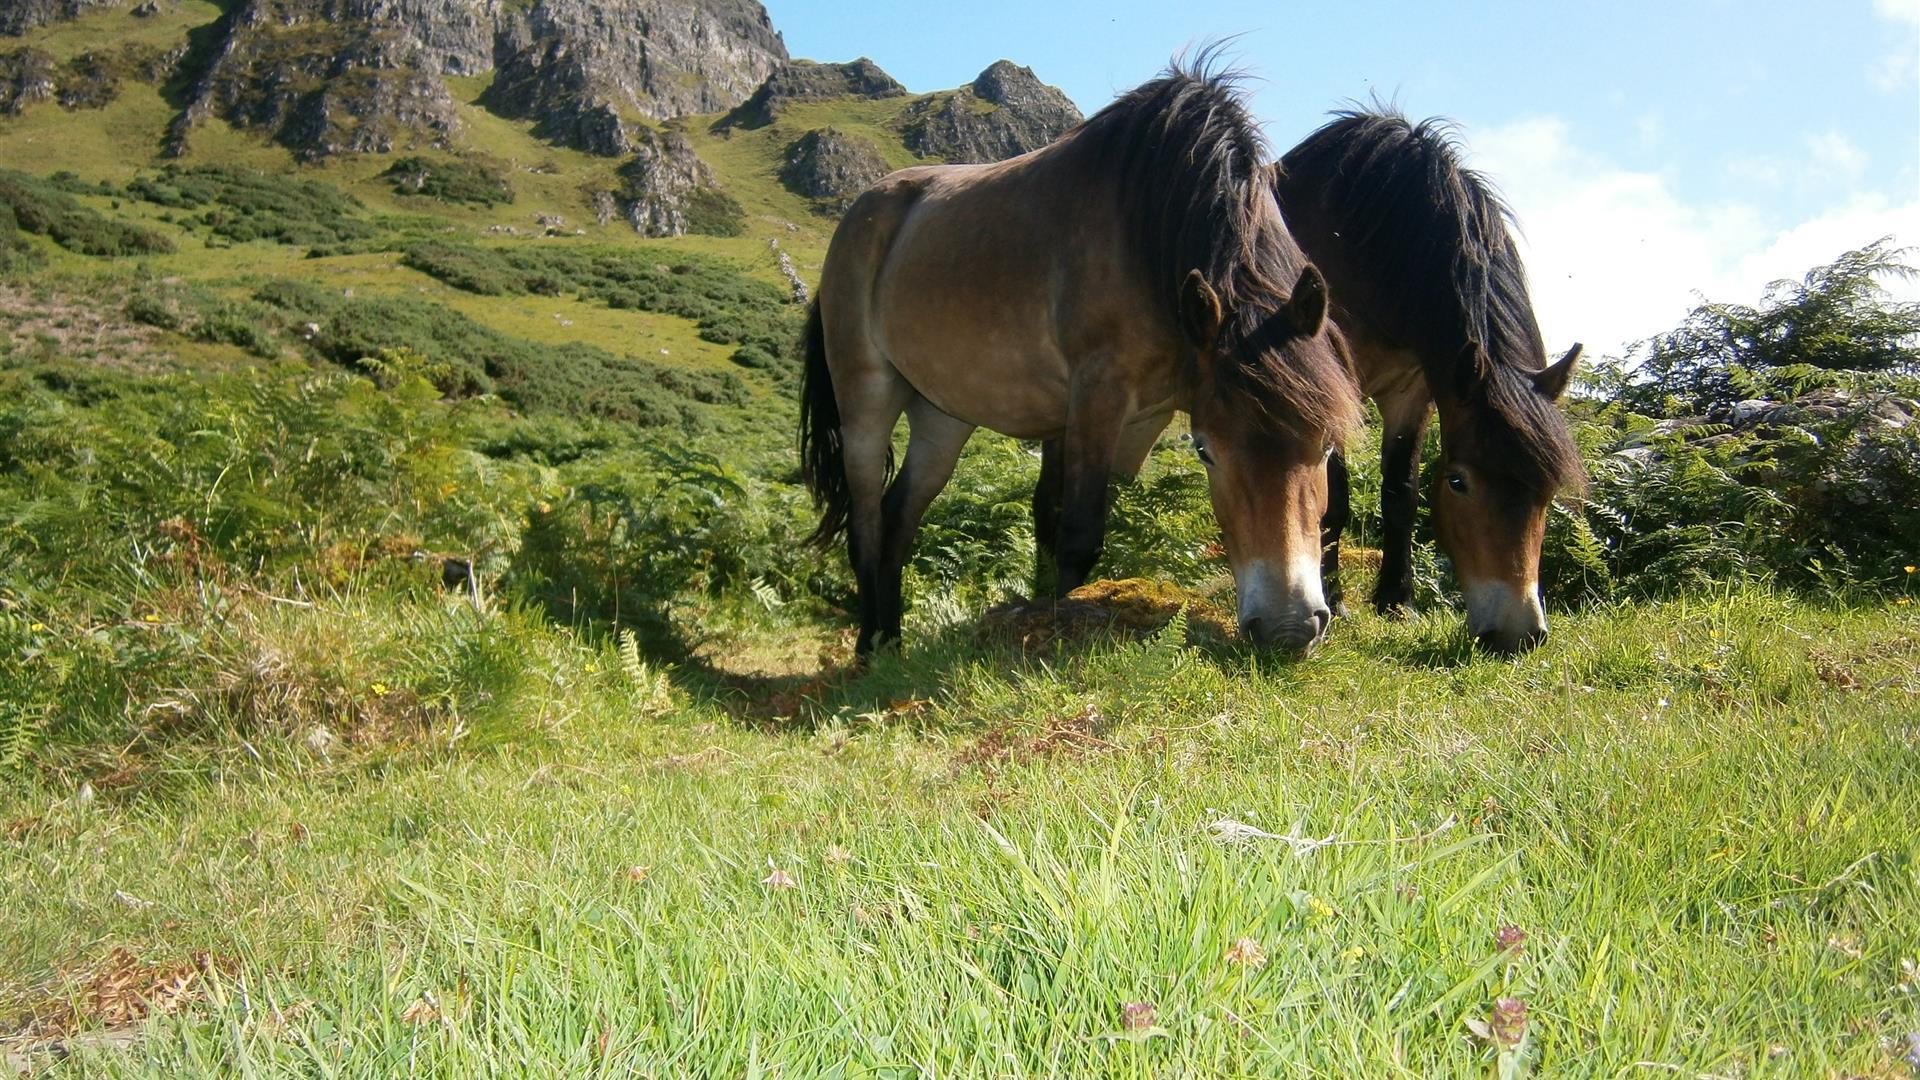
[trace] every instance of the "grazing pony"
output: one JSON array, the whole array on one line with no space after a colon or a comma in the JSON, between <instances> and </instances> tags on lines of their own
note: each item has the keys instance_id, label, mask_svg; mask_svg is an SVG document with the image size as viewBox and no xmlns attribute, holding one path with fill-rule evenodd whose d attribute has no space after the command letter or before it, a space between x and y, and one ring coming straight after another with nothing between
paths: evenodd
<instances>
[{"instance_id":1,"label":"grazing pony","mask_svg":"<svg viewBox=\"0 0 1920 1080\"><path fill-rule=\"evenodd\" d=\"M1430 416L1438 408L1442 451L1431 507L1439 544L1450 558L1465 595L1469 631L1482 643L1504 652L1530 648L1547 634L1537 574L1546 514L1557 492L1583 484L1584 466L1556 403L1567 387L1582 348L1577 344L1550 366L1509 226L1509 212L1480 176L1464 167L1446 126L1431 119L1416 126L1394 112L1342 112L1286 154L1272 172L1275 192L1292 232L1329 281L1335 321L1350 345L1360 386L1383 414L1382 473L1383 564L1372 602L1382 613L1412 605L1412 540L1423 438ZM1325 568L1329 596L1338 605L1338 539L1347 521L1346 464L1338 453L1329 461L1331 490Z\"/></svg>"},{"instance_id":2,"label":"grazing pony","mask_svg":"<svg viewBox=\"0 0 1920 1080\"><path fill-rule=\"evenodd\" d=\"M806 330L800 440L803 474L823 517L814 539L828 543L844 531L859 590L860 655L899 637L902 571L924 510L949 479L964 444L978 425L1020 438L1058 440L1057 500L1047 507L1061 593L1083 584L1103 545L1110 474L1134 474L1174 411L1188 412L1237 584L1240 630L1256 643L1304 651L1320 640L1332 616L1320 585L1321 524L1327 507L1327 457L1361 417L1358 389L1330 334L1326 283L1290 237L1274 199L1260 135L1230 77L1210 71L1205 57L1132 90L1048 147L997 164L913 167L887 176L854 203L834 235ZM893 428L904 412L911 426L906 458L890 482Z\"/></svg>"}]
</instances>

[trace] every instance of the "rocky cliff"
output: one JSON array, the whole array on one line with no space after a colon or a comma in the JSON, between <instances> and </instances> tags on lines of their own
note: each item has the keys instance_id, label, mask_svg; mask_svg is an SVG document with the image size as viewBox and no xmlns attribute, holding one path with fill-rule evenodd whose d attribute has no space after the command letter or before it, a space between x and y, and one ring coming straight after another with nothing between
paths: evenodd
<instances>
[{"instance_id":1,"label":"rocky cliff","mask_svg":"<svg viewBox=\"0 0 1920 1080\"><path fill-rule=\"evenodd\" d=\"M446 142L459 120L444 77L498 72L486 103L504 115L537 119L546 136L594 152L622 155L636 146L627 121L723 110L744 101L786 58L784 46L757 0L314 0L239 0L215 26L212 56L199 76L175 134L179 145L210 115L261 130L308 158Z\"/></svg>"},{"instance_id":2,"label":"rocky cliff","mask_svg":"<svg viewBox=\"0 0 1920 1080\"><path fill-rule=\"evenodd\" d=\"M128 43L117 48L85 51L59 65L46 51L29 46L0 54L0 115L15 115L32 105L52 98L68 109L99 108L111 103L118 94L123 80L131 78L154 84L165 79L185 48L164 52L150 46Z\"/></svg>"},{"instance_id":3,"label":"rocky cliff","mask_svg":"<svg viewBox=\"0 0 1920 1080\"><path fill-rule=\"evenodd\" d=\"M860 194L890 171L878 147L869 140L846 135L831 128L811 130L789 146L780 176L783 184L796 193L821 202L821 209L836 213L842 211Z\"/></svg>"},{"instance_id":4,"label":"rocky cliff","mask_svg":"<svg viewBox=\"0 0 1920 1080\"><path fill-rule=\"evenodd\" d=\"M940 157L957 164L997 161L1043 147L1084 119L1066 94L1041 82L1031 69L1002 60L985 69L969 86L944 94L933 95L909 108L902 118L902 136L908 147L921 156Z\"/></svg>"},{"instance_id":5,"label":"rocky cliff","mask_svg":"<svg viewBox=\"0 0 1920 1080\"><path fill-rule=\"evenodd\" d=\"M510 33L517 47L501 58L498 75L486 102L503 115L537 120L541 135L596 153L619 155L636 149L635 133L625 121L637 117L660 119L721 110L741 103L787 60L783 43L757 0L629 0L623 3L592 3L581 0L541 0Z\"/></svg>"},{"instance_id":6,"label":"rocky cliff","mask_svg":"<svg viewBox=\"0 0 1920 1080\"><path fill-rule=\"evenodd\" d=\"M94 9L115 6L125 0L0 0L0 35L18 36L38 27L75 18Z\"/></svg>"},{"instance_id":7,"label":"rocky cliff","mask_svg":"<svg viewBox=\"0 0 1920 1080\"><path fill-rule=\"evenodd\" d=\"M728 236L742 232L742 207L722 191L709 167L697 157L682 135L673 131L659 133L642 128L635 131L634 157L618 170L622 188L608 195L624 218L641 234L655 238L692 233Z\"/></svg>"},{"instance_id":8,"label":"rocky cliff","mask_svg":"<svg viewBox=\"0 0 1920 1080\"><path fill-rule=\"evenodd\" d=\"M717 127L759 128L773 123L790 104L842 97L877 99L906 95L906 89L871 60L862 57L846 63L819 63L803 60L792 61L773 72L748 100L723 118Z\"/></svg>"},{"instance_id":9,"label":"rocky cliff","mask_svg":"<svg viewBox=\"0 0 1920 1080\"><path fill-rule=\"evenodd\" d=\"M56 88L56 66L52 56L39 49L24 48L0 54L0 115L16 115L29 106L53 98Z\"/></svg>"}]
</instances>

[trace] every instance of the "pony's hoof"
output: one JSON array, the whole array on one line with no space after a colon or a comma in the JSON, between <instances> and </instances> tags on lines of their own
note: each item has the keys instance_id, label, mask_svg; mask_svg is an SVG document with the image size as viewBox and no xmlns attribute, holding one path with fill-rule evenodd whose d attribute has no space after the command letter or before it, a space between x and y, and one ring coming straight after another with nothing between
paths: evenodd
<instances>
[{"instance_id":1,"label":"pony's hoof","mask_svg":"<svg viewBox=\"0 0 1920 1080\"><path fill-rule=\"evenodd\" d=\"M1416 614L1411 602L1395 601L1384 601L1376 600L1374 604L1376 612L1380 617L1397 621L1403 621L1411 618Z\"/></svg>"}]
</instances>

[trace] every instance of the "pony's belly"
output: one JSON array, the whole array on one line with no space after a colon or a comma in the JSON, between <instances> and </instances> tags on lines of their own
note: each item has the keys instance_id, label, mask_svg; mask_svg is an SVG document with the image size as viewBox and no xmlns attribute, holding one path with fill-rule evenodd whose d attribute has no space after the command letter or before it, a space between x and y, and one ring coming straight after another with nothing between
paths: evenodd
<instances>
[{"instance_id":1,"label":"pony's belly","mask_svg":"<svg viewBox=\"0 0 1920 1080\"><path fill-rule=\"evenodd\" d=\"M1068 378L1064 363L984 342L936 341L908 334L907 339L888 342L888 359L913 387L939 409L966 422L1016 438L1041 439L1056 437L1065 427L1068 402Z\"/></svg>"}]
</instances>

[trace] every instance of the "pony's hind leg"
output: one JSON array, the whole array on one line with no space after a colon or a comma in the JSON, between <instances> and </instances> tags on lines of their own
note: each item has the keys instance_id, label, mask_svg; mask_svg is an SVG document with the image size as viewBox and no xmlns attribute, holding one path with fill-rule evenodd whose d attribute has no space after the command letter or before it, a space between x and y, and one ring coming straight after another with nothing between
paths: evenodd
<instances>
[{"instance_id":1,"label":"pony's hind leg","mask_svg":"<svg viewBox=\"0 0 1920 1080\"><path fill-rule=\"evenodd\" d=\"M963 448L976 427L942 412L923 397L915 397L907 409L910 431L908 449L902 466L887 490L882 509L882 550L880 562L878 629L880 642L899 640L904 609L902 575L915 536L927 508L950 479Z\"/></svg>"},{"instance_id":2,"label":"pony's hind leg","mask_svg":"<svg viewBox=\"0 0 1920 1080\"><path fill-rule=\"evenodd\" d=\"M892 431L913 395L912 387L889 364L863 365L858 372L835 372L835 384L842 421L841 434L849 497L848 532L849 557L858 587L860 630L855 652L864 658L880 643L885 627L884 612L898 607L898 577L893 578L893 597L888 598L882 567L884 552L884 524L882 506L892 455Z\"/></svg>"}]
</instances>

